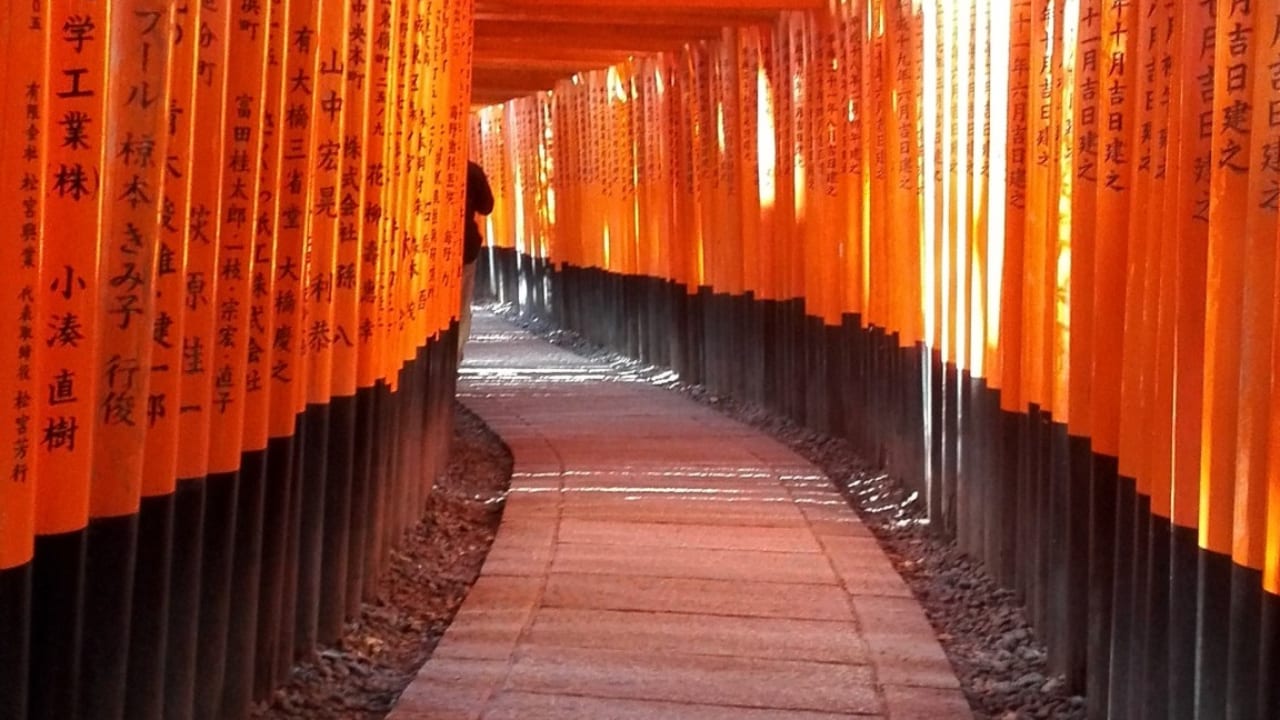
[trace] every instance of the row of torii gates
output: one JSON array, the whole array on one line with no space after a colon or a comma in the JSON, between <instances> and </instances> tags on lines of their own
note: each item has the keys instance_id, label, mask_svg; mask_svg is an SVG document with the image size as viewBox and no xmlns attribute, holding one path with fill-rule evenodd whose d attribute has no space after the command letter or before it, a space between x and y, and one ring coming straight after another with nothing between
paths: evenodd
<instances>
[{"instance_id":1,"label":"row of torii gates","mask_svg":"<svg viewBox=\"0 0 1280 720\"><path fill-rule=\"evenodd\" d=\"M336 637L422 505L450 438L465 159L484 165L498 196L482 264L482 289L618 349L850 440L924 497L932 523L1023 597L1059 671L1089 697L1091 717L1264 718L1280 714L1280 410L1276 228L1280 194L1279 10L1262 1L1069 0L294 0L25 0L0 12L0 223L7 283L0 295L0 391L0 715L7 717L238 717L284 677L294 660Z\"/></svg>"}]
</instances>

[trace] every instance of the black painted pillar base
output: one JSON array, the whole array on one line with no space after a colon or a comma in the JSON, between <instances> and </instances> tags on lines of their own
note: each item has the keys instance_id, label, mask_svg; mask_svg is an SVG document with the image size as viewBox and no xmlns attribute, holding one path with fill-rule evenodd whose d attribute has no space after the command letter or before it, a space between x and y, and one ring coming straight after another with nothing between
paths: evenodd
<instances>
[{"instance_id":1,"label":"black painted pillar base","mask_svg":"<svg viewBox=\"0 0 1280 720\"><path fill-rule=\"evenodd\" d=\"M1042 574L1042 530L1045 523L1040 522L1045 489L1043 481L1045 460L1041 440L1042 409L1038 404L1029 404L1020 416L1018 444L1018 480L1019 484L1017 517L1018 533L1017 587L1027 608L1028 616L1032 625L1041 630L1044 626Z\"/></svg>"},{"instance_id":2,"label":"black painted pillar base","mask_svg":"<svg viewBox=\"0 0 1280 720\"><path fill-rule=\"evenodd\" d=\"M388 475L390 466L389 459L392 455L392 436L389 427L393 400L388 385L380 380L373 389L372 426L372 451L370 485L367 509L368 536L364 563L366 579L364 583L363 598L368 601L376 600L378 581L381 576L384 557L386 514L385 504L390 491L390 481Z\"/></svg>"},{"instance_id":3,"label":"black painted pillar base","mask_svg":"<svg viewBox=\"0 0 1280 720\"><path fill-rule=\"evenodd\" d=\"M1067 518L1067 554L1070 578L1068 589L1069 597L1067 604L1067 634L1071 647L1064 659L1064 668L1068 684L1073 691L1083 693L1087 685L1089 629L1090 565L1090 489L1094 463L1089 439L1068 434Z\"/></svg>"},{"instance_id":4,"label":"black painted pillar base","mask_svg":"<svg viewBox=\"0 0 1280 720\"><path fill-rule=\"evenodd\" d=\"M205 479L179 480L174 497L174 525L170 591L169 620L165 661L164 720L184 720L193 717L197 679L197 658L200 632L199 628L205 507Z\"/></svg>"},{"instance_id":5,"label":"black painted pillar base","mask_svg":"<svg viewBox=\"0 0 1280 720\"><path fill-rule=\"evenodd\" d=\"M1196 591L1198 603L1196 619L1197 650L1195 703L1197 720L1226 720L1227 716L1230 621L1233 564L1228 556L1200 548Z\"/></svg>"},{"instance_id":6,"label":"black painted pillar base","mask_svg":"<svg viewBox=\"0 0 1280 720\"><path fill-rule=\"evenodd\" d=\"M946 481L947 453L944 422L946 415L946 367L940 351L932 351L928 359L929 364L928 401L926 409L929 415L928 456L930 485L927 489L927 508L931 522L940 521L943 516Z\"/></svg>"},{"instance_id":7,"label":"black painted pillar base","mask_svg":"<svg viewBox=\"0 0 1280 720\"><path fill-rule=\"evenodd\" d=\"M1115 458L1094 454L1090 491L1089 586L1089 623L1087 689L1088 717L1107 718L1111 677L1111 642L1115 561L1114 545L1117 521L1117 499L1118 465Z\"/></svg>"},{"instance_id":8,"label":"black painted pillar base","mask_svg":"<svg viewBox=\"0 0 1280 720\"><path fill-rule=\"evenodd\" d=\"M206 480L205 522L203 528L202 569L194 717L203 720L218 720L227 669L227 652L231 621L232 571L234 565L238 493L240 481L239 472L210 474Z\"/></svg>"},{"instance_id":9,"label":"black painted pillar base","mask_svg":"<svg viewBox=\"0 0 1280 720\"><path fill-rule=\"evenodd\" d=\"M28 669L31 635L31 620L32 564L0 570L0 638L4 638L0 645L0 681L0 708L8 708L14 718L26 718L28 710L27 704L29 676Z\"/></svg>"},{"instance_id":10,"label":"black painted pillar base","mask_svg":"<svg viewBox=\"0 0 1280 720\"><path fill-rule=\"evenodd\" d=\"M347 610L346 595L348 576L350 534L351 496L356 408L355 396L332 398L329 404L330 420L323 526L322 569L318 630L318 642L323 645L332 645L341 637Z\"/></svg>"},{"instance_id":11,"label":"black painted pillar base","mask_svg":"<svg viewBox=\"0 0 1280 720\"><path fill-rule=\"evenodd\" d=\"M322 571L325 491L328 467L329 406L325 404L310 404L307 408L307 431L304 439L299 491L296 495L299 505L298 569L297 574L295 628L293 653L296 660L310 656L317 647L320 597L323 590L321 583Z\"/></svg>"},{"instance_id":12,"label":"black painted pillar base","mask_svg":"<svg viewBox=\"0 0 1280 720\"><path fill-rule=\"evenodd\" d=\"M1280 682L1276 681L1280 668L1280 596L1267 592L1262 592L1259 676L1268 680L1258 683L1258 717L1263 718L1273 718L1280 717Z\"/></svg>"},{"instance_id":13,"label":"black painted pillar base","mask_svg":"<svg viewBox=\"0 0 1280 720\"><path fill-rule=\"evenodd\" d=\"M254 672L253 700L264 700L277 683L275 658L279 648L285 568L285 554L288 530L290 480L294 451L294 437L272 438L268 443L265 475L263 482L263 530L261 556L262 571L259 586L259 602L257 614L257 638L253 660Z\"/></svg>"},{"instance_id":14,"label":"black painted pillar base","mask_svg":"<svg viewBox=\"0 0 1280 720\"><path fill-rule=\"evenodd\" d=\"M138 533L138 514L128 516L92 519L87 529L85 575L85 604L82 611L85 628L80 659L80 717L90 720L115 720L124 717L128 665L132 595Z\"/></svg>"},{"instance_id":15,"label":"black painted pillar base","mask_svg":"<svg viewBox=\"0 0 1280 720\"><path fill-rule=\"evenodd\" d=\"M1271 720L1258 714L1257 704L1259 682L1260 639L1262 630L1262 571L1232 563L1230 586L1228 685L1228 717L1232 720ZM1276 682L1277 678L1271 677L1267 681Z\"/></svg>"},{"instance_id":16,"label":"black painted pillar base","mask_svg":"<svg viewBox=\"0 0 1280 720\"><path fill-rule=\"evenodd\" d=\"M131 624L125 718L132 720L164 720L164 689L166 673L166 647L169 629L170 600L174 531L175 495L170 494L142 499L139 516L137 569L134 578L133 619Z\"/></svg>"},{"instance_id":17,"label":"black painted pillar base","mask_svg":"<svg viewBox=\"0 0 1280 720\"><path fill-rule=\"evenodd\" d=\"M357 390L353 445L353 461L349 523L350 527L348 551L348 574L346 588L346 614L348 618L358 616L365 591L365 584L377 579L368 576L367 547L370 541L371 504L374 480L374 463L373 458L375 438L374 432L375 420L376 388L370 387Z\"/></svg>"},{"instance_id":18,"label":"black painted pillar base","mask_svg":"<svg viewBox=\"0 0 1280 720\"><path fill-rule=\"evenodd\" d=\"M1197 594L1193 589L1197 583L1199 558L1198 535L1196 529L1174 525L1171 529L1170 543L1169 606L1168 624L1172 631L1169 637L1169 677L1166 689L1169 695L1169 720L1193 720L1195 713L1197 646L1196 636Z\"/></svg>"},{"instance_id":19,"label":"black painted pillar base","mask_svg":"<svg viewBox=\"0 0 1280 720\"><path fill-rule=\"evenodd\" d=\"M246 717L252 706L256 647L258 640L258 617L262 576L262 558L264 525L279 519L264 516L265 498L265 483L269 453L264 449L243 454L236 504L233 556L234 560L231 578L231 610L226 653L226 667L220 717L231 718Z\"/></svg>"},{"instance_id":20,"label":"black painted pillar base","mask_svg":"<svg viewBox=\"0 0 1280 720\"><path fill-rule=\"evenodd\" d=\"M1121 487L1126 494L1131 494L1131 514L1126 522L1123 514L1118 529L1118 536L1127 542L1117 550L1129 554L1128 595L1126 605L1122 612L1119 605L1120 597L1118 590L1116 597L1116 613L1127 615L1132 621L1123 627L1117 620L1113 636L1113 648L1117 643L1117 637L1123 643L1125 655L1117 656L1127 663L1125 691L1117 693L1117 687L1113 682L1112 693L1128 711L1124 714L1137 720L1145 720L1147 708L1143 690L1147 682L1147 642L1151 626L1143 614L1147 604L1146 579L1149 572L1148 537L1150 530L1151 515L1150 498L1138 492L1136 482L1122 478ZM1113 663L1113 681L1117 677Z\"/></svg>"},{"instance_id":21,"label":"black painted pillar base","mask_svg":"<svg viewBox=\"0 0 1280 720\"><path fill-rule=\"evenodd\" d=\"M941 410L940 424L936 426L941 435L942 449L942 459L940 481L940 494L937 519L947 536L954 536L957 530L958 486L960 469L959 460L959 451L960 385L960 373L954 364L944 363L942 367Z\"/></svg>"},{"instance_id":22,"label":"black painted pillar base","mask_svg":"<svg viewBox=\"0 0 1280 720\"><path fill-rule=\"evenodd\" d=\"M1138 610L1148 623L1146 638L1146 669L1145 696L1146 716L1151 720L1165 720L1169 717L1170 641L1171 634L1190 632L1191 626L1180 628L1168 626L1170 609L1169 596L1171 530L1168 518L1152 516L1147 538L1148 556L1146 586L1146 606Z\"/></svg>"},{"instance_id":23,"label":"black painted pillar base","mask_svg":"<svg viewBox=\"0 0 1280 720\"><path fill-rule=\"evenodd\" d=\"M32 593L29 720L64 720L77 717L77 701L79 697L79 658L83 620L85 553L86 530L36 538Z\"/></svg>"},{"instance_id":24,"label":"black painted pillar base","mask_svg":"<svg viewBox=\"0 0 1280 720\"><path fill-rule=\"evenodd\" d=\"M1047 633L1051 668L1055 673L1066 674L1083 650L1073 643L1075 636L1070 621L1072 604L1085 602L1075 592L1081 579L1087 583L1087 564L1084 570L1084 578L1074 573L1081 568L1072 565L1070 519L1068 514L1071 502L1071 447L1066 425L1050 419L1046 424L1048 453L1046 459L1046 467L1048 511L1045 518L1049 526L1049 541L1046 554L1048 583L1046 587Z\"/></svg>"},{"instance_id":25,"label":"black painted pillar base","mask_svg":"<svg viewBox=\"0 0 1280 720\"><path fill-rule=\"evenodd\" d=\"M1000 406L1000 398L996 396L993 400L997 426L993 430L995 436L993 452L993 482L997 485L994 524L996 554L989 565L998 582L1005 587L1015 586L1016 570L1018 479L1018 440L1021 421L1020 414L1003 410Z\"/></svg>"},{"instance_id":26,"label":"black painted pillar base","mask_svg":"<svg viewBox=\"0 0 1280 720\"><path fill-rule=\"evenodd\" d=\"M306 411L296 415L296 429L288 465L286 528L284 535L283 572L280 607L280 620L277 630L276 662L275 676L280 679L288 676L294 664L299 606L299 582L302 558L301 554L303 497L307 486L304 480L309 437L316 431L314 422Z\"/></svg>"}]
</instances>

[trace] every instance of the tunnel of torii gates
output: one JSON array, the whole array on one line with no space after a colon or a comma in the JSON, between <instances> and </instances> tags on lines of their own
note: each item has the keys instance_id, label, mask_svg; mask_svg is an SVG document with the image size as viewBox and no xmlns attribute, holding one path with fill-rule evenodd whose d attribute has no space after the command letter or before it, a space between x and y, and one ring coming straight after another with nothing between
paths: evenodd
<instances>
[{"instance_id":1,"label":"tunnel of torii gates","mask_svg":"<svg viewBox=\"0 0 1280 720\"><path fill-rule=\"evenodd\" d=\"M0 263L0 716L6 718L236 718L283 680L294 660L335 639L420 511L447 453L454 384L465 166L469 154L487 168L498 198L481 264L481 293L839 437L917 491L931 522L1021 596L1050 649L1052 668L1088 695L1092 718L1280 718L1280 295L1276 289L1280 156L1280 0L111 0L11 0L0 13Z\"/></svg>"}]
</instances>

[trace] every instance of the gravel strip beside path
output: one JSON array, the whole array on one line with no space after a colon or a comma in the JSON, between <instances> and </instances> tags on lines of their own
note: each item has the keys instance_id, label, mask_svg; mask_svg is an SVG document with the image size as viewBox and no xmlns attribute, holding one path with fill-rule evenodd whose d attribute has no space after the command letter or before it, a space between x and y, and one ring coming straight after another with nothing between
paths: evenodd
<instances>
[{"instance_id":1,"label":"gravel strip beside path","mask_svg":"<svg viewBox=\"0 0 1280 720\"><path fill-rule=\"evenodd\" d=\"M407 535L400 549L393 554L390 571L381 579L377 602L365 604L359 620L349 624L340 646L323 650L315 661L296 666L290 682L276 691L270 703L257 707L252 717L267 720L303 718L310 720L378 720L385 717L424 662L429 658L475 580L493 542L513 467L510 452L482 421L459 403L455 403L455 430L447 473L434 485L423 520Z\"/></svg>"}]
</instances>

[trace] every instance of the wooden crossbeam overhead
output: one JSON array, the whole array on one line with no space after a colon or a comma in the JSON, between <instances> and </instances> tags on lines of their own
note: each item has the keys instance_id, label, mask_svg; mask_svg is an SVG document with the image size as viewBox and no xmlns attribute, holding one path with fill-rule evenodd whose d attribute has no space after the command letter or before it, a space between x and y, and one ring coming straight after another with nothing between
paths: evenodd
<instances>
[{"instance_id":1,"label":"wooden crossbeam overhead","mask_svg":"<svg viewBox=\"0 0 1280 720\"><path fill-rule=\"evenodd\" d=\"M640 10L660 13L671 9L700 10L728 13L745 10L764 10L773 11L796 10L812 10L826 7L828 0L553 0L546 2L539 0L478 0L476 4L477 11L528 9L544 7L570 7L608 12L620 9Z\"/></svg>"},{"instance_id":2,"label":"wooden crossbeam overhead","mask_svg":"<svg viewBox=\"0 0 1280 720\"><path fill-rule=\"evenodd\" d=\"M626 8L608 7L605 12L588 12L582 6L555 2L539 4L495 2L491 3L477 3L476 21L500 20L522 22L550 21L587 24L599 23L603 19L627 25L680 25L690 27L720 27L725 25L758 22L771 22L778 17L779 9L734 8L713 10L682 5L671 5L660 8Z\"/></svg>"},{"instance_id":3,"label":"wooden crossbeam overhead","mask_svg":"<svg viewBox=\"0 0 1280 720\"><path fill-rule=\"evenodd\" d=\"M655 52L673 48L694 40L720 37L720 26L686 26L670 24L629 25L609 19L591 23L573 23L557 21L477 21L475 27L476 53L502 47L506 43L533 42L545 46L633 52Z\"/></svg>"},{"instance_id":4,"label":"wooden crossbeam overhead","mask_svg":"<svg viewBox=\"0 0 1280 720\"><path fill-rule=\"evenodd\" d=\"M549 65L557 67L571 67L575 71L604 67L622 62L635 53L612 49L597 49L574 47L559 47L525 41L518 43L487 43L484 49L477 48L474 57L474 65L481 66L494 64L506 67L523 63L530 67Z\"/></svg>"},{"instance_id":5,"label":"wooden crossbeam overhead","mask_svg":"<svg viewBox=\"0 0 1280 720\"><path fill-rule=\"evenodd\" d=\"M529 95L530 91L526 89L493 87L487 88L474 88L471 101L472 110L505 103L511 100Z\"/></svg>"},{"instance_id":6,"label":"wooden crossbeam overhead","mask_svg":"<svg viewBox=\"0 0 1280 720\"><path fill-rule=\"evenodd\" d=\"M541 70L524 68L516 69L499 69L478 67L473 70L473 94L476 89L496 88L528 94L552 88L556 82L574 73L555 70Z\"/></svg>"},{"instance_id":7,"label":"wooden crossbeam overhead","mask_svg":"<svg viewBox=\"0 0 1280 720\"><path fill-rule=\"evenodd\" d=\"M576 73L603 68L631 57L676 50L688 43L718 38L726 26L774 23L782 11L819 9L826 6L828 0L476 0L473 90L472 102L476 105L491 104L554 87L555 82Z\"/></svg>"},{"instance_id":8,"label":"wooden crossbeam overhead","mask_svg":"<svg viewBox=\"0 0 1280 720\"><path fill-rule=\"evenodd\" d=\"M492 56L476 57L473 64L473 72L503 72L527 70L534 72L555 72L567 77L579 72L602 69L626 59L611 55L607 60L604 56L594 61L586 61L579 59L544 58L532 60L528 58L513 56Z\"/></svg>"}]
</instances>

